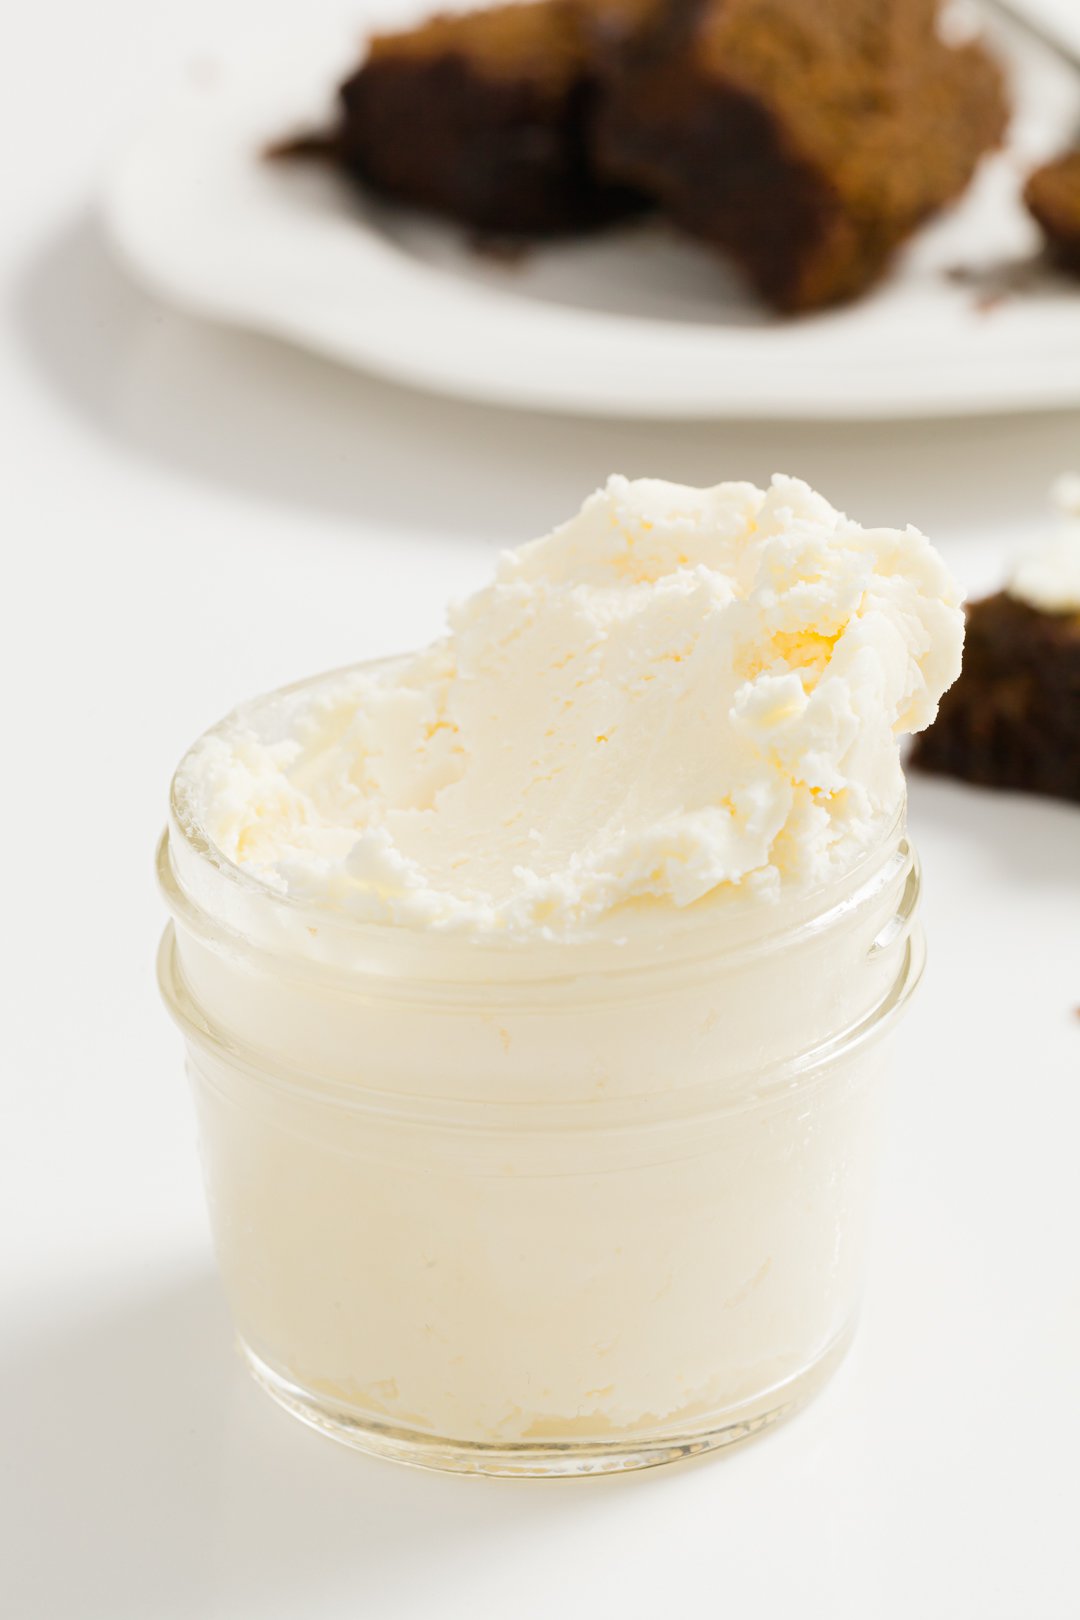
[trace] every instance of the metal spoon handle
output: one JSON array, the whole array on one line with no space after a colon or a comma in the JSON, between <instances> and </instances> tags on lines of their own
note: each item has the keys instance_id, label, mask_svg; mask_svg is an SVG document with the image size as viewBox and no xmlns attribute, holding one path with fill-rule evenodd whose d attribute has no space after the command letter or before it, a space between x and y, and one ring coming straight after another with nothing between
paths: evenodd
<instances>
[{"instance_id":1,"label":"metal spoon handle","mask_svg":"<svg viewBox=\"0 0 1080 1620\"><path fill-rule=\"evenodd\" d=\"M1004 17L1015 27L1040 43L1058 57L1080 72L1080 45L1070 41L1052 23L1034 15L1023 5L1017 5L1014 0L982 0L983 7Z\"/></svg>"}]
</instances>

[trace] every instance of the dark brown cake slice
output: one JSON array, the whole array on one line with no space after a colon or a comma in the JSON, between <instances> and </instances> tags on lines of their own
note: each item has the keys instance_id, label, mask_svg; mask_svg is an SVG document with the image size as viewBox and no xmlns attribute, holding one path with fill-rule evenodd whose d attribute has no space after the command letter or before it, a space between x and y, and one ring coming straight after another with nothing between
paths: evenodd
<instances>
[{"instance_id":1,"label":"dark brown cake slice","mask_svg":"<svg viewBox=\"0 0 1080 1620\"><path fill-rule=\"evenodd\" d=\"M1029 178L1024 191L1024 202L1042 230L1052 251L1062 264L1080 275L1080 148L1066 153L1035 171Z\"/></svg>"},{"instance_id":2,"label":"dark brown cake slice","mask_svg":"<svg viewBox=\"0 0 1080 1620\"><path fill-rule=\"evenodd\" d=\"M342 86L338 152L347 169L367 187L401 202L438 213L492 235L544 235L588 228L643 206L640 196L621 183L599 180L592 163L588 128L596 92L586 34L579 8L565 0L536 0L456 15L441 15L409 31L374 36L364 65Z\"/></svg>"},{"instance_id":3,"label":"dark brown cake slice","mask_svg":"<svg viewBox=\"0 0 1080 1620\"><path fill-rule=\"evenodd\" d=\"M950 49L937 34L933 0L670 0L607 64L608 84L598 118L597 151L602 170L649 191L684 229L733 255L762 295L782 311L806 310L854 296L881 276L896 248L922 221L965 189L981 154L999 141L1008 117L1001 72L978 43Z\"/></svg>"},{"instance_id":4,"label":"dark brown cake slice","mask_svg":"<svg viewBox=\"0 0 1080 1620\"><path fill-rule=\"evenodd\" d=\"M1003 592L969 605L963 671L958 681L943 698L937 719L917 740L910 760L920 770L958 777L977 784L1040 793L1080 802L1080 614L1045 613Z\"/></svg>"}]
</instances>

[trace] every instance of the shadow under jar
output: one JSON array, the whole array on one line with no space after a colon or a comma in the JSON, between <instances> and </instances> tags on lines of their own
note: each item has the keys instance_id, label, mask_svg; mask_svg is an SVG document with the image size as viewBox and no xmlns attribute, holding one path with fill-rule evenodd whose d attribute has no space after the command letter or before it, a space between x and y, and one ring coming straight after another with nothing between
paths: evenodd
<instances>
[{"instance_id":1,"label":"shadow under jar","mask_svg":"<svg viewBox=\"0 0 1080 1620\"><path fill-rule=\"evenodd\" d=\"M186 1040L217 1252L241 1343L256 1377L283 1406L321 1430L370 1452L436 1468L513 1475L579 1474L651 1466L743 1439L791 1412L825 1381L848 1345L858 1310L888 1037L922 969L917 870L901 814L852 872L822 891L772 904L746 897L700 904L683 915L656 905L630 908L616 939L500 945L355 921L278 897L226 861L175 803L158 868L173 919L160 947L160 986Z\"/></svg>"}]
</instances>

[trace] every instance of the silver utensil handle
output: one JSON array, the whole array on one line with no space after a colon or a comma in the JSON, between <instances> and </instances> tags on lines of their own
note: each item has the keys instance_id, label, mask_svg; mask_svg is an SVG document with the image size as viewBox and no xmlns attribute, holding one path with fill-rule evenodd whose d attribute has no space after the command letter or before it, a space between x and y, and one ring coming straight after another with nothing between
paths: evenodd
<instances>
[{"instance_id":1,"label":"silver utensil handle","mask_svg":"<svg viewBox=\"0 0 1080 1620\"><path fill-rule=\"evenodd\" d=\"M1053 24L1034 15L1025 7L1015 4L1013 0L980 0L984 10L996 13L1007 20L1013 26L1038 42L1080 72L1080 44L1069 42Z\"/></svg>"}]
</instances>

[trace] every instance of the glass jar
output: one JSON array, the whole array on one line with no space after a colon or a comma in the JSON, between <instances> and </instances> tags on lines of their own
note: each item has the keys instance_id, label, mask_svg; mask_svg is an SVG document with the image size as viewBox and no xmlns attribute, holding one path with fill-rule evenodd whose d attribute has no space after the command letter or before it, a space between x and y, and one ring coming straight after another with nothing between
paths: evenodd
<instances>
[{"instance_id":1,"label":"glass jar","mask_svg":"<svg viewBox=\"0 0 1080 1620\"><path fill-rule=\"evenodd\" d=\"M745 1438L791 1412L823 1383L843 1355L857 1318L887 1040L922 968L917 865L900 815L851 872L823 891L774 904L748 897L699 904L683 915L652 905L629 912L617 939L486 945L309 910L260 886L211 846L175 796L158 869L171 914L158 962L164 998L185 1036L218 1258L242 1346L256 1377L281 1404L316 1427L371 1452L444 1469L525 1475L575 1474L650 1466Z\"/></svg>"}]
</instances>

